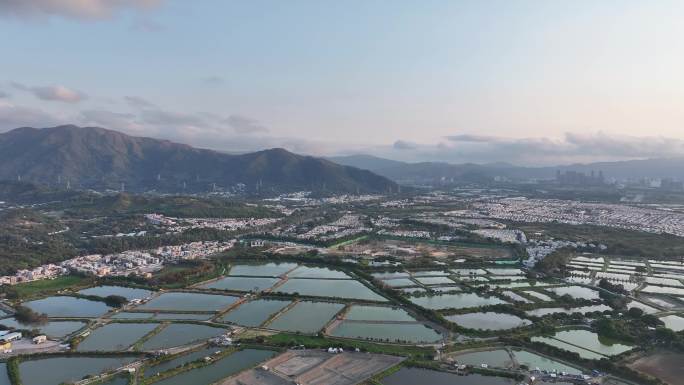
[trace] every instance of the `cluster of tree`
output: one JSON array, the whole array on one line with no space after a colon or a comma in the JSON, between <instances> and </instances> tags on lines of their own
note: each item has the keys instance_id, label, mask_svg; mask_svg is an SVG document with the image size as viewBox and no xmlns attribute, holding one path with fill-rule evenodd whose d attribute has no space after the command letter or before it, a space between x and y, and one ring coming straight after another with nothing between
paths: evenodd
<instances>
[{"instance_id":1,"label":"cluster of tree","mask_svg":"<svg viewBox=\"0 0 684 385\"><path fill-rule=\"evenodd\" d=\"M17 321L21 324L32 325L36 325L45 324L48 318L46 314L40 313L34 311L28 307L19 305L15 308L15 312L14 316Z\"/></svg>"},{"instance_id":2,"label":"cluster of tree","mask_svg":"<svg viewBox=\"0 0 684 385\"><path fill-rule=\"evenodd\" d=\"M113 194L76 200L64 204L65 211L71 216L84 217L93 217L107 215L158 213L173 217L190 218L249 218L276 217L280 214L262 206L250 205L236 201L213 197L183 196L179 195L165 196L157 196L137 195L125 193Z\"/></svg>"},{"instance_id":3,"label":"cluster of tree","mask_svg":"<svg viewBox=\"0 0 684 385\"><path fill-rule=\"evenodd\" d=\"M78 250L61 234L55 233L65 228L54 219L31 209L0 210L0 275L14 274L18 270L37 266L42 264L58 262L76 255Z\"/></svg>"},{"instance_id":4,"label":"cluster of tree","mask_svg":"<svg viewBox=\"0 0 684 385\"><path fill-rule=\"evenodd\" d=\"M111 307L118 308L123 307L126 303L127 305L128 301L125 297L117 295L110 295L104 298L104 303Z\"/></svg>"},{"instance_id":5,"label":"cluster of tree","mask_svg":"<svg viewBox=\"0 0 684 385\"><path fill-rule=\"evenodd\" d=\"M598 284L599 287L616 294L626 295L628 294L627 290L625 290L624 286L620 284L614 284L609 281L605 279L601 279Z\"/></svg>"},{"instance_id":6,"label":"cluster of tree","mask_svg":"<svg viewBox=\"0 0 684 385\"><path fill-rule=\"evenodd\" d=\"M148 281L150 285L154 286L175 285L185 285L199 279L205 278L215 273L215 266L212 262L204 260L198 260L194 261L187 261L174 266L166 272L162 271L161 273L153 277Z\"/></svg>"},{"instance_id":7,"label":"cluster of tree","mask_svg":"<svg viewBox=\"0 0 684 385\"><path fill-rule=\"evenodd\" d=\"M629 300L628 297L601 290L603 291L599 291L599 297L609 306L614 309L625 309L627 304Z\"/></svg>"}]
</instances>

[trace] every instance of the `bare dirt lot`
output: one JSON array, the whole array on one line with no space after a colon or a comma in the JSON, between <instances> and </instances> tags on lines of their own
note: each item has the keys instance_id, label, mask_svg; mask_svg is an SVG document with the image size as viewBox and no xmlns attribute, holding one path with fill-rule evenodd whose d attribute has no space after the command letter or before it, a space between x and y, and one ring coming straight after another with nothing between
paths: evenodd
<instances>
[{"instance_id":1,"label":"bare dirt lot","mask_svg":"<svg viewBox=\"0 0 684 385\"><path fill-rule=\"evenodd\" d=\"M499 259L510 258L512 254L511 250L507 248L495 246L458 243L445 243L413 240L409 241L390 239L365 239L358 242L346 245L334 250L328 250L332 254L337 253L348 254L350 253L362 255L379 256L391 256L408 259L425 256L441 259L447 258L466 257L492 259Z\"/></svg>"},{"instance_id":2,"label":"bare dirt lot","mask_svg":"<svg viewBox=\"0 0 684 385\"><path fill-rule=\"evenodd\" d=\"M332 354L319 350L293 350L282 354L265 363L261 367L248 371L224 381L220 385L290 385L294 384L309 385L356 385L368 379L374 375L400 363L404 359L401 357L364 353L348 352Z\"/></svg>"},{"instance_id":3,"label":"bare dirt lot","mask_svg":"<svg viewBox=\"0 0 684 385\"><path fill-rule=\"evenodd\" d=\"M672 385L677 385L681 384L684 377L684 354L678 353L663 352L649 355L638 359L629 365L633 369L658 378Z\"/></svg>"}]
</instances>

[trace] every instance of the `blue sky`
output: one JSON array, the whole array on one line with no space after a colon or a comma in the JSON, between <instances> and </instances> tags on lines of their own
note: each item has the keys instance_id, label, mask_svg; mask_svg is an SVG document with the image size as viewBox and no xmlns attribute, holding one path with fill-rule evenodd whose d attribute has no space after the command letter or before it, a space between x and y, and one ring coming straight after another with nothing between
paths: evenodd
<instances>
[{"instance_id":1,"label":"blue sky","mask_svg":"<svg viewBox=\"0 0 684 385\"><path fill-rule=\"evenodd\" d=\"M0 0L0 34L3 40L0 73L0 131L23 125L44 126L65 123L102 126L137 135L155 136L227 151L243 151L277 146L315 155L364 152L404 160L507 161L524 165L684 155L684 46L684 4L678 1L588 0L568 1L524 0L423 1L183 0Z\"/></svg>"}]
</instances>

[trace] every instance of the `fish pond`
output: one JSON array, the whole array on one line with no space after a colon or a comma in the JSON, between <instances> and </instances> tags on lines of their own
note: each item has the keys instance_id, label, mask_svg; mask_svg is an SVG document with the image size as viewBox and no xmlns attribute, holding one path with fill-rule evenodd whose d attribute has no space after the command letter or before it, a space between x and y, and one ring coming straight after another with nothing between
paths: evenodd
<instances>
[{"instance_id":1,"label":"fish pond","mask_svg":"<svg viewBox=\"0 0 684 385\"><path fill-rule=\"evenodd\" d=\"M471 352L466 353L455 356L456 363L470 365L475 367L479 367L483 364L486 364L491 367L498 368L508 368L513 366L513 362L508 351L504 349L497 349L493 350L487 350Z\"/></svg>"},{"instance_id":2,"label":"fish pond","mask_svg":"<svg viewBox=\"0 0 684 385\"><path fill-rule=\"evenodd\" d=\"M399 279L395 279L383 280L382 283L390 287L404 287L417 286L416 282L415 282L408 278L397 278Z\"/></svg>"},{"instance_id":3,"label":"fish pond","mask_svg":"<svg viewBox=\"0 0 684 385\"><path fill-rule=\"evenodd\" d=\"M153 293L152 291L144 289L116 286L103 285L90 288L79 291L79 294L105 297L112 295L120 296L125 298L129 301L142 299L150 297Z\"/></svg>"},{"instance_id":4,"label":"fish pond","mask_svg":"<svg viewBox=\"0 0 684 385\"><path fill-rule=\"evenodd\" d=\"M445 277L450 275L451 273L450 272L433 270L434 271L415 271L410 273L415 277L427 277L432 276L436 277L441 276Z\"/></svg>"},{"instance_id":5,"label":"fish pond","mask_svg":"<svg viewBox=\"0 0 684 385\"><path fill-rule=\"evenodd\" d=\"M125 376L117 376L104 381L96 385L128 385L129 383L129 379Z\"/></svg>"},{"instance_id":6,"label":"fish pond","mask_svg":"<svg viewBox=\"0 0 684 385\"><path fill-rule=\"evenodd\" d=\"M269 263L265 264L257 264L251 265L249 264L235 265L230 268L229 275L234 276L250 276L273 277L278 277L297 267L298 265L294 263Z\"/></svg>"},{"instance_id":7,"label":"fish pond","mask_svg":"<svg viewBox=\"0 0 684 385\"><path fill-rule=\"evenodd\" d=\"M658 309L651 306L645 304L641 302L632 300L626 305L627 309L636 308L641 309L644 313L649 314L653 314L659 312L659 310Z\"/></svg>"},{"instance_id":8,"label":"fish pond","mask_svg":"<svg viewBox=\"0 0 684 385\"><path fill-rule=\"evenodd\" d=\"M291 272L287 274L289 278L308 278L331 279L351 279L351 277L344 272L323 267L318 267L300 266Z\"/></svg>"},{"instance_id":9,"label":"fish pond","mask_svg":"<svg viewBox=\"0 0 684 385\"><path fill-rule=\"evenodd\" d=\"M506 291L502 292L502 294L507 297L516 302L528 303L532 303L532 301L524 297L523 297L516 293L512 291Z\"/></svg>"},{"instance_id":10,"label":"fish pond","mask_svg":"<svg viewBox=\"0 0 684 385\"><path fill-rule=\"evenodd\" d=\"M533 342L537 338L545 338L541 342L564 349L569 345L577 347L579 351L574 349L570 351L575 351L583 357L590 359L596 359L595 354L603 356L612 356L620 354L633 349L633 347L599 337L596 333L586 330L577 329L573 330L567 330L559 331L552 337L533 337ZM560 342L563 344L556 344Z\"/></svg>"},{"instance_id":11,"label":"fish pond","mask_svg":"<svg viewBox=\"0 0 684 385\"><path fill-rule=\"evenodd\" d=\"M580 357L584 359L595 360L599 360L606 357L599 354L559 340L553 338L545 337L532 337L531 340L533 342L540 342L561 349L571 352L577 353Z\"/></svg>"},{"instance_id":12,"label":"fish pond","mask_svg":"<svg viewBox=\"0 0 684 385\"><path fill-rule=\"evenodd\" d=\"M574 308L567 309L562 307L552 308L542 308L526 311L526 314L530 316L542 317L546 315L560 313L565 313L569 314L576 313L580 313L585 314L595 312L600 312L609 311L613 309L606 305L593 305Z\"/></svg>"},{"instance_id":13,"label":"fish pond","mask_svg":"<svg viewBox=\"0 0 684 385\"><path fill-rule=\"evenodd\" d=\"M496 297L482 297L474 293L455 293L453 294L447 294L431 296L414 297L410 298L411 302L424 308L434 310L451 308L458 309L483 306L488 305L505 304L506 302Z\"/></svg>"},{"instance_id":14,"label":"fish pond","mask_svg":"<svg viewBox=\"0 0 684 385\"><path fill-rule=\"evenodd\" d=\"M664 322L665 326L666 327L676 332L678 332L684 330L684 318L680 316L674 315L670 315L662 317L659 319Z\"/></svg>"},{"instance_id":15,"label":"fish pond","mask_svg":"<svg viewBox=\"0 0 684 385\"><path fill-rule=\"evenodd\" d=\"M455 282L447 277L415 277L414 279L425 285L451 285L455 284Z\"/></svg>"},{"instance_id":16,"label":"fish pond","mask_svg":"<svg viewBox=\"0 0 684 385\"><path fill-rule=\"evenodd\" d=\"M453 322L462 327L470 329L489 330L504 330L531 325L531 320L524 319L511 314L491 312L479 312L477 313L471 313L446 316L445 318L451 322Z\"/></svg>"},{"instance_id":17,"label":"fish pond","mask_svg":"<svg viewBox=\"0 0 684 385\"><path fill-rule=\"evenodd\" d=\"M563 287L558 287L545 289L552 292L558 296L569 295L574 298L592 300L600 299L598 291L588 288L580 286L567 286Z\"/></svg>"},{"instance_id":18,"label":"fish pond","mask_svg":"<svg viewBox=\"0 0 684 385\"><path fill-rule=\"evenodd\" d=\"M377 279L383 280L387 280L401 278L409 278L409 274L405 272L386 272L382 273L373 273L372 276Z\"/></svg>"},{"instance_id":19,"label":"fish pond","mask_svg":"<svg viewBox=\"0 0 684 385\"><path fill-rule=\"evenodd\" d=\"M548 301L552 301L553 299L547 295L533 290L529 290L527 291L523 291L523 293L538 300L548 302Z\"/></svg>"},{"instance_id":20,"label":"fish pond","mask_svg":"<svg viewBox=\"0 0 684 385\"><path fill-rule=\"evenodd\" d=\"M140 320L153 320L157 321L172 320L194 320L203 321L208 320L213 317L216 313L180 313L158 312L120 312L111 316L112 319L133 320L137 319Z\"/></svg>"},{"instance_id":21,"label":"fish pond","mask_svg":"<svg viewBox=\"0 0 684 385\"><path fill-rule=\"evenodd\" d=\"M401 323L397 324L377 323L369 323L361 321L341 321L332 331L330 335L337 337L353 338L358 339L393 342L432 343L442 340L442 336L436 331L421 323Z\"/></svg>"},{"instance_id":22,"label":"fish pond","mask_svg":"<svg viewBox=\"0 0 684 385\"><path fill-rule=\"evenodd\" d=\"M152 323L110 323L96 329L77 346L77 351L118 351L127 349L137 341L155 329L159 325Z\"/></svg>"},{"instance_id":23,"label":"fish pond","mask_svg":"<svg viewBox=\"0 0 684 385\"><path fill-rule=\"evenodd\" d=\"M381 306L353 305L345 315L345 319L349 320L362 321L415 321L415 319L403 309L397 307Z\"/></svg>"},{"instance_id":24,"label":"fish pond","mask_svg":"<svg viewBox=\"0 0 684 385\"><path fill-rule=\"evenodd\" d=\"M122 367L136 360L136 357L58 357L54 358L49 358L24 361L19 364L19 369L20 375L23 385L56 385L75 382L89 375L95 375Z\"/></svg>"},{"instance_id":25,"label":"fish pond","mask_svg":"<svg viewBox=\"0 0 684 385\"><path fill-rule=\"evenodd\" d=\"M271 358L277 354L277 352L265 350L246 349L232 354L212 364L178 374L178 375L156 382L155 385L207 385L212 384L224 378L228 377L241 371L255 366L262 362Z\"/></svg>"},{"instance_id":26,"label":"fish pond","mask_svg":"<svg viewBox=\"0 0 684 385\"><path fill-rule=\"evenodd\" d=\"M0 320L0 324L9 328L16 329L31 330L38 329L41 334L44 334L52 338L61 339L83 328L87 324L79 321L52 321L35 325L33 324L21 324L13 318L9 318Z\"/></svg>"},{"instance_id":27,"label":"fish pond","mask_svg":"<svg viewBox=\"0 0 684 385\"><path fill-rule=\"evenodd\" d=\"M244 303L231 311L221 318L221 321L228 322L244 326L253 327L259 326L288 305L292 301L284 300L272 300L261 299Z\"/></svg>"},{"instance_id":28,"label":"fish pond","mask_svg":"<svg viewBox=\"0 0 684 385\"><path fill-rule=\"evenodd\" d=\"M148 378L186 364L212 356L218 349L214 347L207 348L203 348L171 359L152 366L146 367L144 371L144 377Z\"/></svg>"},{"instance_id":29,"label":"fish pond","mask_svg":"<svg viewBox=\"0 0 684 385\"><path fill-rule=\"evenodd\" d=\"M532 370L539 368L539 370L545 370L550 372L554 371L559 372L564 372L576 375L582 374L582 371L578 369L539 355L526 351L522 350L513 352L515 358L519 365L523 365Z\"/></svg>"},{"instance_id":30,"label":"fish pond","mask_svg":"<svg viewBox=\"0 0 684 385\"><path fill-rule=\"evenodd\" d=\"M270 288L280 280L279 278L261 277L241 277L229 276L200 286L200 288L209 289L244 291L253 291L258 292Z\"/></svg>"},{"instance_id":31,"label":"fish pond","mask_svg":"<svg viewBox=\"0 0 684 385\"><path fill-rule=\"evenodd\" d=\"M209 339L227 333L226 329L194 324L173 323L166 326L156 334L143 343L142 350L147 351L151 351L186 345L191 343Z\"/></svg>"},{"instance_id":32,"label":"fish pond","mask_svg":"<svg viewBox=\"0 0 684 385\"><path fill-rule=\"evenodd\" d=\"M352 299L356 299L374 301L386 301L386 299L359 282L354 280L337 280L315 279L290 279L275 290L276 291L289 294L298 293L305 296L311 296Z\"/></svg>"},{"instance_id":33,"label":"fish pond","mask_svg":"<svg viewBox=\"0 0 684 385\"><path fill-rule=\"evenodd\" d=\"M239 299L233 296L229 296L208 294L180 292L169 292L162 294L137 308L141 310L186 311L218 311L227 307Z\"/></svg>"},{"instance_id":34,"label":"fish pond","mask_svg":"<svg viewBox=\"0 0 684 385\"><path fill-rule=\"evenodd\" d=\"M338 312L344 308L344 304L334 303L301 301L287 311L279 316L265 327L272 329L295 332L310 333L315 333L322 329Z\"/></svg>"},{"instance_id":35,"label":"fish pond","mask_svg":"<svg viewBox=\"0 0 684 385\"><path fill-rule=\"evenodd\" d=\"M24 305L36 312L46 314L51 317L95 318L101 316L112 309L102 302L67 296L53 296L24 303Z\"/></svg>"},{"instance_id":36,"label":"fish pond","mask_svg":"<svg viewBox=\"0 0 684 385\"><path fill-rule=\"evenodd\" d=\"M648 285L640 291L644 293L657 294L669 294L677 296L684 296L684 288L666 287L660 286Z\"/></svg>"}]
</instances>

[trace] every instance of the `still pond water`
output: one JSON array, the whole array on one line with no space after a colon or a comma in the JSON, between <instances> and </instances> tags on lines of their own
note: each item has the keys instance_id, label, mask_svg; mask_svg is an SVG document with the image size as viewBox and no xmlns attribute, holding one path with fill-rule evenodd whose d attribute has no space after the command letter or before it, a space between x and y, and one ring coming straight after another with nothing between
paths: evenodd
<instances>
[{"instance_id":1,"label":"still pond water","mask_svg":"<svg viewBox=\"0 0 684 385\"><path fill-rule=\"evenodd\" d=\"M88 375L94 375L121 367L137 359L133 357L58 357L20 362L19 366L20 374L24 385L58 385L62 383L74 382Z\"/></svg>"},{"instance_id":2,"label":"still pond water","mask_svg":"<svg viewBox=\"0 0 684 385\"><path fill-rule=\"evenodd\" d=\"M183 373L165 380L160 381L155 383L155 385L206 385L211 384L221 379L228 377L245 369L250 368L278 354L274 351L246 349L230 355L213 364Z\"/></svg>"}]
</instances>

